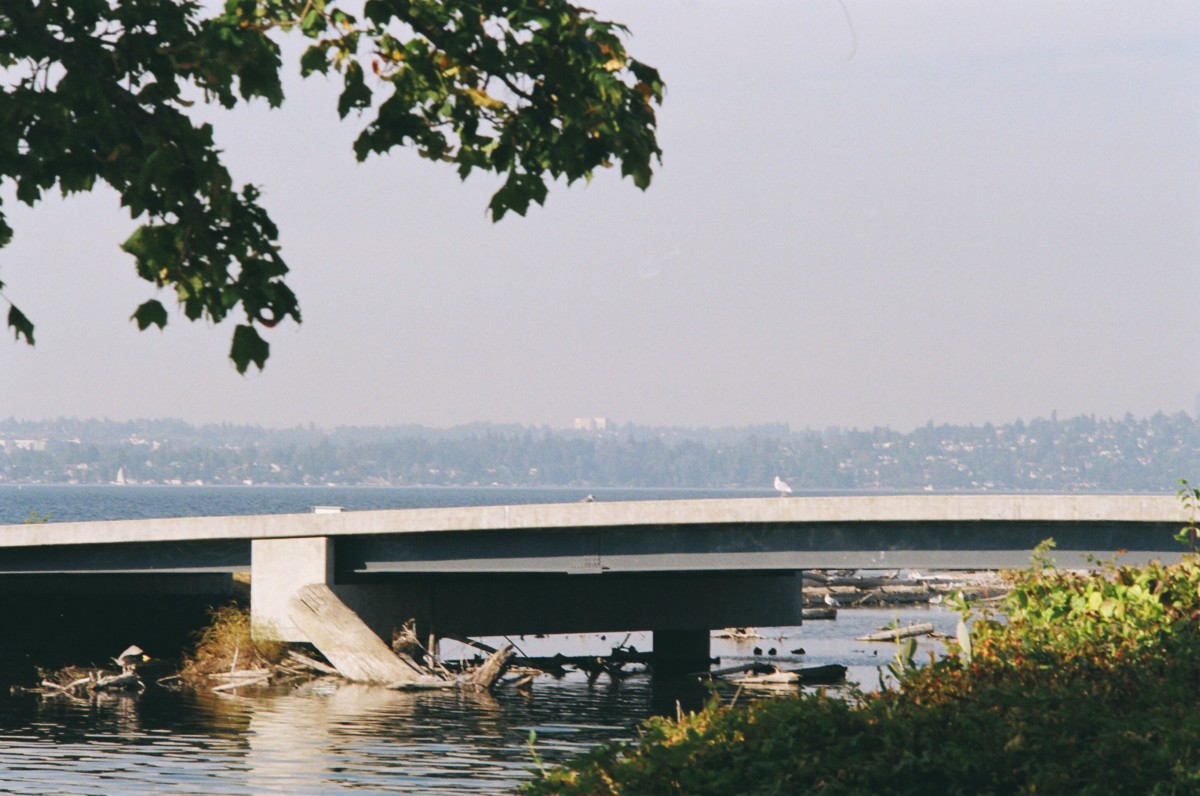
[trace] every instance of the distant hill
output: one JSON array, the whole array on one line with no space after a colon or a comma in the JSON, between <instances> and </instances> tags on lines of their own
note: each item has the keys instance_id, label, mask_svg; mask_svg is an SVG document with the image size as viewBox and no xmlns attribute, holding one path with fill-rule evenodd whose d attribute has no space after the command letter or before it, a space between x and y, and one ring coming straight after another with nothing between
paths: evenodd
<instances>
[{"instance_id":1,"label":"distant hill","mask_svg":"<svg viewBox=\"0 0 1200 796\"><path fill-rule=\"evenodd\" d=\"M123 477L126 483L454 485L641 487L769 487L775 475L781 475L797 490L814 489L1173 492L1182 477L1200 481L1200 425L1184 413L1151 417L1043 419L999 425L927 425L905 434L885 428L794 431L783 425L712 429L665 428L621 425L598 431L568 431L508 425L475 424L446 430L412 426L378 428L344 427L326 431L311 427L280 430L226 424L195 426L174 419L119 422L102 420L0 421L0 483L111 483Z\"/></svg>"}]
</instances>

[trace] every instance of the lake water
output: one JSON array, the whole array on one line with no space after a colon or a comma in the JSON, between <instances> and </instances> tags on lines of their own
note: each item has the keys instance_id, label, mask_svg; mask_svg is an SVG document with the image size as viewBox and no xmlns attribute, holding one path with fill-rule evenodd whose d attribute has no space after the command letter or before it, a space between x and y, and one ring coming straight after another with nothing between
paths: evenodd
<instances>
[{"instance_id":1,"label":"lake water","mask_svg":"<svg viewBox=\"0 0 1200 796\"><path fill-rule=\"evenodd\" d=\"M709 694L700 685L658 684L638 675L613 684L606 676L591 684L580 674L558 679L541 676L527 694L503 686L492 696L473 697L456 693L403 693L326 681L243 694L176 692L153 687L138 697L106 696L86 700L0 694L0 793L61 794L183 793L191 794L504 793L527 779L534 760L526 742L533 730L539 757L555 763L600 743L636 738L636 726L647 717L700 706ZM342 505L346 510L432 506L565 502L581 499L587 490L359 488L0 486L0 524L21 522L33 511L54 521L232 514L306 512L314 505ZM755 647L789 667L839 663L850 666L851 677L869 689L878 683L878 669L895 652L892 645L858 643L853 637L893 621L929 621L952 634L956 616L934 608L843 610L836 622L810 622L803 627L758 629L760 638L741 641L713 638L712 651L726 666L754 659ZM648 633L512 639L526 655L602 653L621 641L645 650L651 646ZM771 493L686 490L591 490L598 500L757 496ZM1 651L12 660L20 639L7 638Z\"/></svg>"}]
</instances>

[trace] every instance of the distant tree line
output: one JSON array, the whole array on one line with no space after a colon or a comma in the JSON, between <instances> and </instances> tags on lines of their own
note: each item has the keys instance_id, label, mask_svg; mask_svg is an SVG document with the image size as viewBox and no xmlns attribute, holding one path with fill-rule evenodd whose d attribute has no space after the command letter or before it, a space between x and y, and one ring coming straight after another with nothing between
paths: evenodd
<instances>
[{"instance_id":1,"label":"distant tree line","mask_svg":"<svg viewBox=\"0 0 1200 796\"><path fill-rule=\"evenodd\" d=\"M122 480L140 483L406 485L497 485L621 487L768 487L777 473L799 490L866 490L1173 491L1180 477L1200 481L1200 425L1184 413L1147 418L1098 419L1089 415L1060 420L1055 417L997 425L932 425L904 433L885 428L793 430L784 425L713 429L666 428L624 425L598 432L481 424L439 430L416 426L379 428L347 427L326 431L311 427L280 430L230 425L193 426L176 420L118 422L97 420L0 421L0 483L106 483Z\"/></svg>"}]
</instances>

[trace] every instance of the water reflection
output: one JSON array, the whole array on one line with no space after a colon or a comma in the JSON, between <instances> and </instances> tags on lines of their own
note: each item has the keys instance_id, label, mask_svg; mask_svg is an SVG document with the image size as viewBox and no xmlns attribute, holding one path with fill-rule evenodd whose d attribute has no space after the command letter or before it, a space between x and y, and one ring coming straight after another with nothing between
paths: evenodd
<instances>
[{"instance_id":1,"label":"water reflection","mask_svg":"<svg viewBox=\"0 0 1200 796\"><path fill-rule=\"evenodd\" d=\"M0 792L30 794L158 793L232 794L425 793L494 793L508 791L527 778L534 763L526 743L531 729L537 734L536 752L548 763L556 763L603 742L636 737L635 727L650 714L674 714L678 702L687 710L700 706L710 693L695 684L686 689L636 676L616 684L604 675L591 684L580 674L561 679L539 678L527 694L508 687L481 698L455 692L399 692L322 680L254 695L172 692L152 688L140 697L106 695L91 699L8 696L0 699ZM758 629L762 638L743 641L714 639L713 650L726 666L753 658L753 647L776 648L776 659L785 667L843 662L869 688L877 682L877 667L891 658L894 646L855 643L852 637L892 621L932 621L942 630L952 633L956 617L948 612L911 609L844 611L837 622L810 623L803 628ZM549 639L515 639L530 656L552 650L574 655L606 650L622 638L561 637ZM649 648L649 636L627 640L641 648Z\"/></svg>"}]
</instances>

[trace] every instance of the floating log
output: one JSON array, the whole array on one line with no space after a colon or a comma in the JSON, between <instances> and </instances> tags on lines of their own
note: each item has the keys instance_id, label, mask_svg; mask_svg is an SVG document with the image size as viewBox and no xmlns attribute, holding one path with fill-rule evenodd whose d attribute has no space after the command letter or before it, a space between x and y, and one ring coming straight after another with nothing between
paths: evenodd
<instances>
[{"instance_id":1,"label":"floating log","mask_svg":"<svg viewBox=\"0 0 1200 796\"><path fill-rule=\"evenodd\" d=\"M732 674L747 673L742 677L731 678L731 682L741 685L755 685L774 686L791 684L806 685L832 684L844 681L847 670L846 665L832 664L786 670L782 670L775 666L759 663L751 663L744 665L715 670L709 673L712 677L722 677Z\"/></svg>"},{"instance_id":2,"label":"floating log","mask_svg":"<svg viewBox=\"0 0 1200 796\"><path fill-rule=\"evenodd\" d=\"M906 638L932 634L935 630L933 623L919 623L909 626L889 629L856 637L856 641L898 641Z\"/></svg>"},{"instance_id":3,"label":"floating log","mask_svg":"<svg viewBox=\"0 0 1200 796\"><path fill-rule=\"evenodd\" d=\"M725 629L719 633L715 634L715 638L726 638L736 640L744 640L759 639L764 638L757 633L755 628L739 627Z\"/></svg>"},{"instance_id":4,"label":"floating log","mask_svg":"<svg viewBox=\"0 0 1200 796\"><path fill-rule=\"evenodd\" d=\"M927 603L934 593L923 589L915 590L894 591L889 588L881 591L869 592L856 601L857 605L865 606L874 604L887 605L905 605L923 603Z\"/></svg>"},{"instance_id":5,"label":"floating log","mask_svg":"<svg viewBox=\"0 0 1200 796\"><path fill-rule=\"evenodd\" d=\"M858 590L884 588L895 585L899 582L893 577L856 577L846 577L832 578L828 581L828 585L832 587L850 587Z\"/></svg>"},{"instance_id":6,"label":"floating log","mask_svg":"<svg viewBox=\"0 0 1200 796\"><path fill-rule=\"evenodd\" d=\"M228 682L249 679L256 679L264 674L270 676L273 670L265 668L255 668L253 669L246 669L227 672L218 672L207 675L211 679Z\"/></svg>"},{"instance_id":7,"label":"floating log","mask_svg":"<svg viewBox=\"0 0 1200 796\"><path fill-rule=\"evenodd\" d=\"M845 680L848 667L838 664L828 664L826 665L789 670L799 676L800 683L808 685L831 684Z\"/></svg>"},{"instance_id":8,"label":"floating log","mask_svg":"<svg viewBox=\"0 0 1200 796\"><path fill-rule=\"evenodd\" d=\"M291 618L342 677L352 681L387 685L391 687L433 688L453 686L451 682L422 671L413 663L396 654L347 606L324 584L309 584L298 591L291 601Z\"/></svg>"},{"instance_id":9,"label":"floating log","mask_svg":"<svg viewBox=\"0 0 1200 796\"><path fill-rule=\"evenodd\" d=\"M218 679L226 679L227 681L210 689L215 692L269 683L273 674L273 670L261 669L237 671L226 675L228 676ZM239 675L235 677L229 677L228 675ZM210 675L211 678L217 675Z\"/></svg>"},{"instance_id":10,"label":"floating log","mask_svg":"<svg viewBox=\"0 0 1200 796\"><path fill-rule=\"evenodd\" d=\"M93 691L140 691L146 687L136 673L124 673L97 679L89 688Z\"/></svg>"},{"instance_id":11,"label":"floating log","mask_svg":"<svg viewBox=\"0 0 1200 796\"><path fill-rule=\"evenodd\" d=\"M777 667L765 663L751 662L751 663L711 670L706 675L713 677L723 677L732 674L748 673L762 674L766 674L777 670Z\"/></svg>"},{"instance_id":12,"label":"floating log","mask_svg":"<svg viewBox=\"0 0 1200 796\"><path fill-rule=\"evenodd\" d=\"M731 682L744 686L768 686L791 685L800 681L800 676L793 672L776 670L771 672L762 674L750 674L737 678L733 678Z\"/></svg>"},{"instance_id":13,"label":"floating log","mask_svg":"<svg viewBox=\"0 0 1200 796\"><path fill-rule=\"evenodd\" d=\"M802 621L827 620L836 620L837 616L837 609L832 607L816 607L812 608L802 608Z\"/></svg>"}]
</instances>

